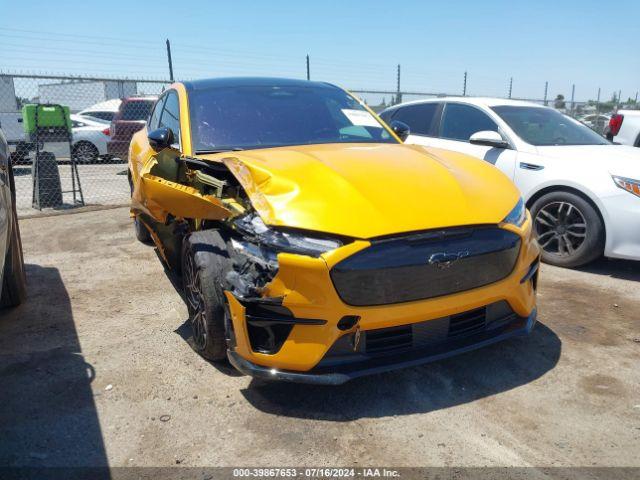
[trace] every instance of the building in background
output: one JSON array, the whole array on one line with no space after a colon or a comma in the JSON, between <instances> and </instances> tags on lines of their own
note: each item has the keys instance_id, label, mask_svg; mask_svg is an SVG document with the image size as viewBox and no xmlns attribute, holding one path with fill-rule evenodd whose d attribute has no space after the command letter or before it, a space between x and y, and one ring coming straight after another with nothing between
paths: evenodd
<instances>
[{"instance_id":1,"label":"building in background","mask_svg":"<svg viewBox=\"0 0 640 480\"><path fill-rule=\"evenodd\" d=\"M76 81L72 80L59 83L42 84L38 85L38 95L40 103L51 103L65 105L69 107L72 112L77 112L98 103L111 99L117 99L137 95L137 85L135 81L118 81L114 80L100 81Z\"/></svg>"}]
</instances>

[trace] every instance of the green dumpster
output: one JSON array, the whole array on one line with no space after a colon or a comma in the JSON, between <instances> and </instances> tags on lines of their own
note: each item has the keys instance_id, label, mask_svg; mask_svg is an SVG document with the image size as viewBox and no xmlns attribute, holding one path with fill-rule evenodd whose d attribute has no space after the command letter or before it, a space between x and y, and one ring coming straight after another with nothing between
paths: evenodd
<instances>
[{"instance_id":1,"label":"green dumpster","mask_svg":"<svg viewBox=\"0 0 640 480\"><path fill-rule=\"evenodd\" d=\"M70 111L68 106L39 104L27 104L22 107L23 126L26 136L30 141L51 142L69 141L69 137L71 133Z\"/></svg>"}]
</instances>

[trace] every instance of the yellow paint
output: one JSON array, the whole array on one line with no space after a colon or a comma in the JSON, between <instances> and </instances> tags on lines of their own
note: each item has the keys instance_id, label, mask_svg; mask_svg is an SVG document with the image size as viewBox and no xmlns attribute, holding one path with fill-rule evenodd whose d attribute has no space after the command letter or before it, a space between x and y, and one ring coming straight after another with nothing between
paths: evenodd
<instances>
[{"instance_id":1,"label":"yellow paint","mask_svg":"<svg viewBox=\"0 0 640 480\"><path fill-rule=\"evenodd\" d=\"M278 353L270 355L253 352L250 348L242 304L229 292L225 292L231 313L239 355L257 364L282 369L305 371L314 367L342 333L335 325L345 315L359 315L361 330L374 329L425 321L473 309L501 300L507 301L519 316L528 316L535 306L535 295L530 282L519 284L530 265L539 255L539 248L532 235L530 214L522 227L500 223L517 202L520 194L508 178L486 162L453 152L399 144L331 144L273 148L199 156L205 160L224 163L240 182L255 208L266 224L337 234L354 238L353 242L316 258L284 253L278 254L279 274L265 287L264 296L284 297L283 304L297 317L326 319L326 325L296 325ZM332 285L328 271L338 262L369 246L372 238L406 232L477 224L494 224L518 234L523 242L515 269L509 277L489 286L433 299L372 307L353 307L342 302ZM147 141L144 129L133 136L130 152L130 170L134 185L132 213L147 212L160 221L169 213L178 216L215 219L224 217L242 208L237 202L206 197L189 187L153 177L150 173L155 155ZM179 95L183 154L191 155L188 93L180 83L171 86Z\"/></svg>"},{"instance_id":2,"label":"yellow paint","mask_svg":"<svg viewBox=\"0 0 640 480\"><path fill-rule=\"evenodd\" d=\"M343 259L368 246L368 242L362 241L347 245L317 259L293 254L278 254L279 272L269 286L268 296L284 296L283 305L290 309L297 318L321 318L327 320L327 324L310 326L300 325L295 326L279 352L273 355L252 352L248 343L241 347L238 340L238 351L241 356L254 363L279 369L305 371L314 367L322 358L330 346L344 333L337 329L337 323L344 315L359 315L361 331L408 324L434 319L474 309L497 301L506 300L519 316L527 317L535 307L536 297L530 282L521 285L520 280L528 271L530 265L540 254L538 246L531 234L531 220L529 215L521 229L510 225L506 228L522 237L522 246L514 271L506 279L491 285L463 292L431 299L391 305L360 307L346 305L336 293L329 275L330 268ZM235 317L234 326L237 339L248 338L244 321L244 310L238 301L229 302L230 310ZM227 297L233 296L227 291Z\"/></svg>"},{"instance_id":3,"label":"yellow paint","mask_svg":"<svg viewBox=\"0 0 640 480\"><path fill-rule=\"evenodd\" d=\"M519 193L511 181L497 169L483 161L462 154L440 150L436 153L429 153L424 148L399 144L323 144L253 150L239 152L202 156L212 161L223 161L237 177L252 201L253 206L267 224L300 228L360 238L367 238L412 231L472 224L497 224L509 213L519 198Z\"/></svg>"}]
</instances>

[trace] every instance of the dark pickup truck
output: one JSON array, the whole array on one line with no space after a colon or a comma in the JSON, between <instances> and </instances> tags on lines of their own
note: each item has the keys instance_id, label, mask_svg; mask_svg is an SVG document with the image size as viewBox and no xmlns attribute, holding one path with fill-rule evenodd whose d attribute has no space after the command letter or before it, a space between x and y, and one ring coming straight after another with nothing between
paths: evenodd
<instances>
[{"instance_id":1,"label":"dark pickup truck","mask_svg":"<svg viewBox=\"0 0 640 480\"><path fill-rule=\"evenodd\" d=\"M110 135L111 139L107 143L107 151L110 156L117 157L123 160L127 160L129 145L133 134L144 127L149 116L151 110L158 97L150 97L131 97L123 99L121 104L119 110L114 117L110 127Z\"/></svg>"}]
</instances>

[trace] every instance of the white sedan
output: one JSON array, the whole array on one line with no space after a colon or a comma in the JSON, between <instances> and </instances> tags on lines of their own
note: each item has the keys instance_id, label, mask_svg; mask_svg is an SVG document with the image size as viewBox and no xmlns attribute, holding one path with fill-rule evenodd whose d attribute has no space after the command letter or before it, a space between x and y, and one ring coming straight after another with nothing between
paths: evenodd
<instances>
[{"instance_id":1,"label":"white sedan","mask_svg":"<svg viewBox=\"0 0 640 480\"><path fill-rule=\"evenodd\" d=\"M640 149L613 144L584 125L550 108L527 102L499 99L456 97L412 102L391 107L380 116L399 133L408 125L411 130L405 142L470 154L493 164L514 181L521 191L534 220L534 229L543 251L542 260L555 265L576 268L604 255L609 257L640 260Z\"/></svg>"},{"instance_id":2,"label":"white sedan","mask_svg":"<svg viewBox=\"0 0 640 480\"><path fill-rule=\"evenodd\" d=\"M70 116L72 127L72 152L77 162L82 163L94 162L101 158L108 158L107 151L107 142L110 138L109 133L109 125L102 122L92 120L80 115L71 114Z\"/></svg>"}]
</instances>

